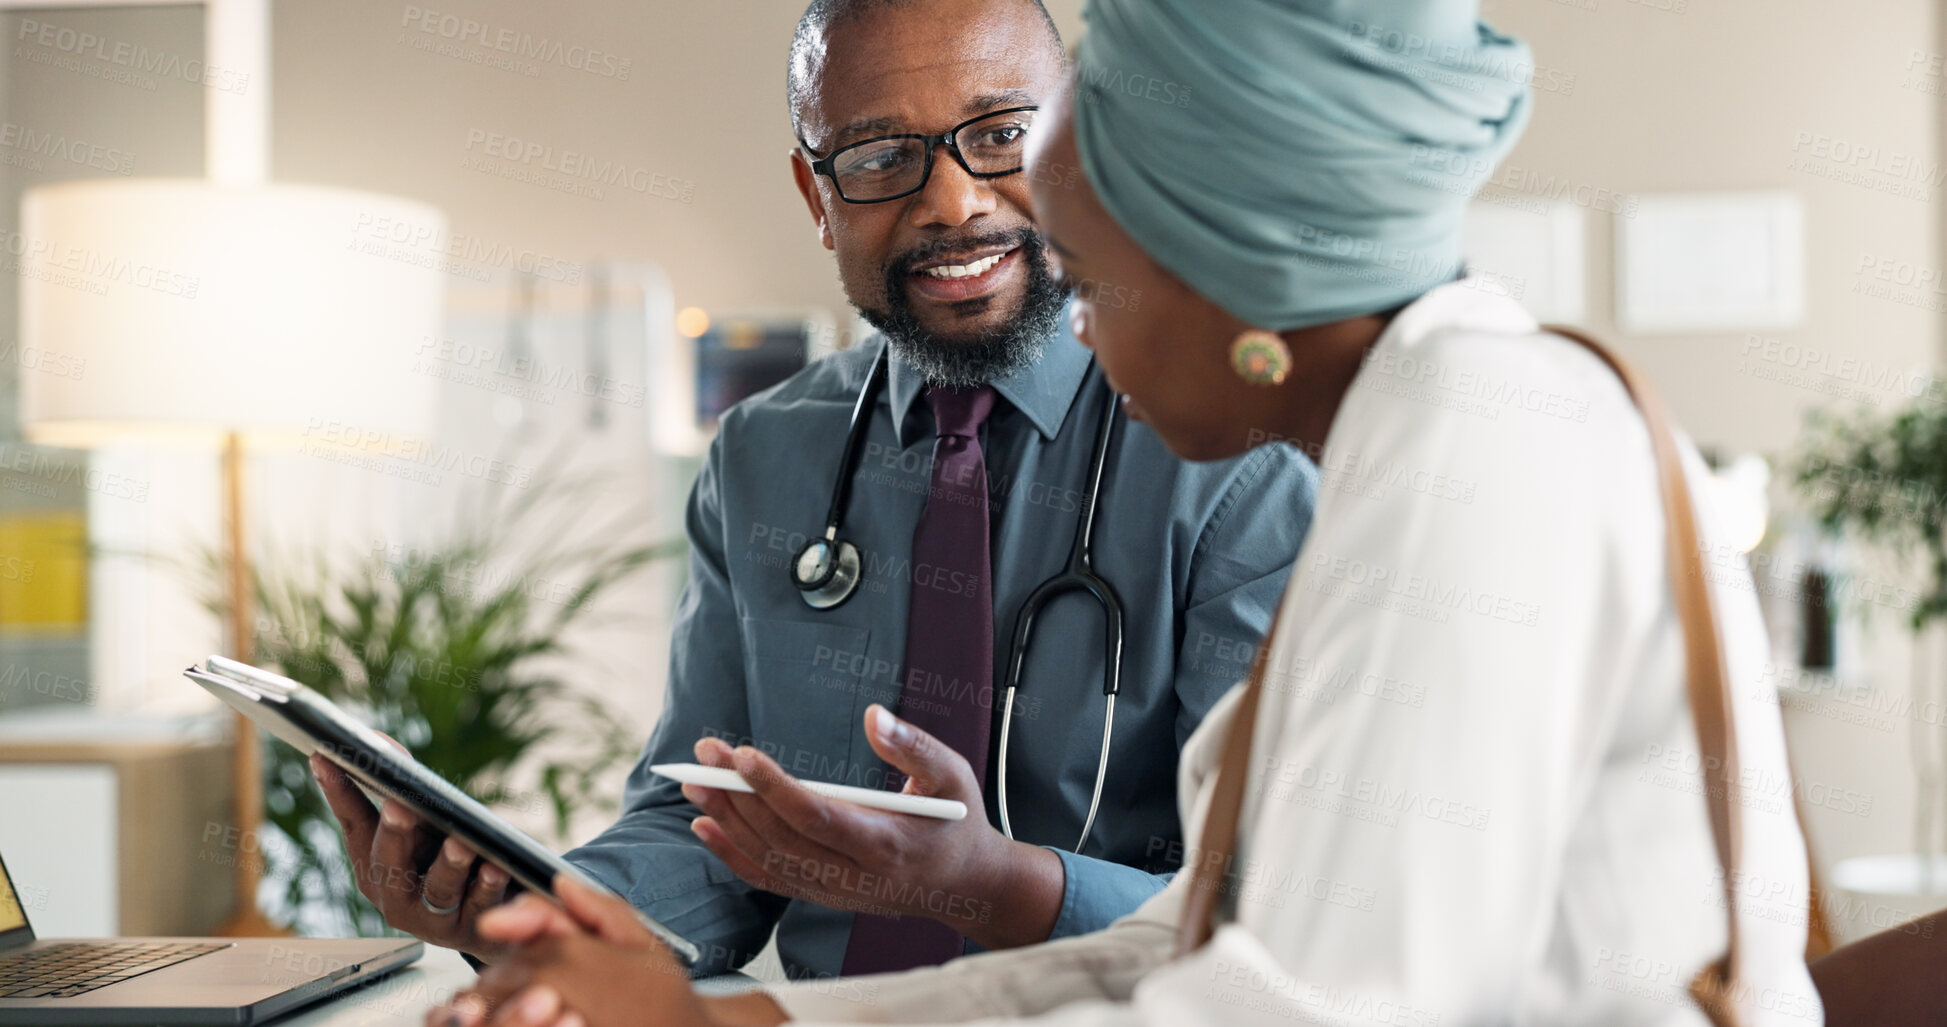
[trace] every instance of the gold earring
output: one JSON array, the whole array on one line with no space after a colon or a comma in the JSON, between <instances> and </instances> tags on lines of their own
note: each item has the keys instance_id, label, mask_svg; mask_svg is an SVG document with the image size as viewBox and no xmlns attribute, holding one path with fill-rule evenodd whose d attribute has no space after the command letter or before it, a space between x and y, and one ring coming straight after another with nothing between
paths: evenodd
<instances>
[{"instance_id":1,"label":"gold earring","mask_svg":"<svg viewBox=\"0 0 1947 1027\"><path fill-rule=\"evenodd\" d=\"M1291 352L1282 338L1275 333L1261 329L1249 329L1236 336L1229 349L1230 362L1234 370L1245 382L1256 385L1278 385L1283 383L1289 372L1291 364Z\"/></svg>"}]
</instances>

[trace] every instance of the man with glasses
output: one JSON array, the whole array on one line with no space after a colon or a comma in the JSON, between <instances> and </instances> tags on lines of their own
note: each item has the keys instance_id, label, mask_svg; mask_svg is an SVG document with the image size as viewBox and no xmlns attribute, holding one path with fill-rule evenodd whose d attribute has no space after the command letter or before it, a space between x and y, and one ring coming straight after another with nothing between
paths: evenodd
<instances>
[{"instance_id":1,"label":"man with glasses","mask_svg":"<svg viewBox=\"0 0 1947 1027\"><path fill-rule=\"evenodd\" d=\"M1058 599L1040 613L1009 724L994 700L1017 616L1033 590L1068 567L1102 411L1114 409L1113 391L1065 324L1066 289L1052 280L1020 167L1039 99L1057 86L1066 58L1039 0L816 0L802 18L792 49L787 90L798 139L791 170L851 301L881 333L727 412L689 501L690 577L675 624L666 706L629 785L619 822L568 857L704 951L698 974L741 967L775 934L786 971L795 977L882 972L942 962L966 949L1011 947L1100 929L1160 889L1184 857L1175 804L1178 750L1215 701L1245 673L1310 519L1316 472L1289 447L1264 447L1229 463L1182 464L1145 427L1120 421L1104 463L1091 565L1119 596L1126 642L1119 657L1105 651L1103 609L1083 595ZM345 823L362 885L396 928L492 960L473 930L474 916L503 897L506 878L451 842L442 849L394 805L381 815L327 774L327 793ZM842 532L861 551L860 584L842 603L814 609L792 580L796 555L824 524L834 478L851 482ZM959 822L880 812L807 794L782 776L960 799L972 812ZM692 760L742 771L758 795L677 786L649 767ZM878 357L890 347L887 381L868 397L856 466L843 468L848 424ZM1001 730L1010 730L1008 834L1001 831L997 787ZM1101 684L1114 661L1122 668L1110 723ZM1105 736L1109 739L1098 819L1088 823ZM1331 682L1304 682L1289 683L1331 700Z\"/></svg>"}]
</instances>

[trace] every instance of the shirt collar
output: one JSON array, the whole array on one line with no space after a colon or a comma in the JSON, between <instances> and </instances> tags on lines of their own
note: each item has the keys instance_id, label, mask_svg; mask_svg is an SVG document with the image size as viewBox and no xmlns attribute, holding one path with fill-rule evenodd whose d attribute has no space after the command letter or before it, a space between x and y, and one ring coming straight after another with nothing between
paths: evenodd
<instances>
[{"instance_id":1,"label":"shirt collar","mask_svg":"<svg viewBox=\"0 0 1947 1027\"><path fill-rule=\"evenodd\" d=\"M1028 418L1048 441L1055 438L1078 393L1092 361L1091 353L1073 337L1066 307L1059 318L1060 329L1049 339L1038 361L992 383L999 395ZM925 436L923 428L909 428L909 417L924 388L923 376L894 353L890 362L889 395L895 431L902 448Z\"/></svg>"}]
</instances>

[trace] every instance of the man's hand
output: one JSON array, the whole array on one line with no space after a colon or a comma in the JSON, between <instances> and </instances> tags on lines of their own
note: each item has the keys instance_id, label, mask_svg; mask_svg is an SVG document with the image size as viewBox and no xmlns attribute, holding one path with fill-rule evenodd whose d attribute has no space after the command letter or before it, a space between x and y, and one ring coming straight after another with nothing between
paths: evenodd
<instances>
[{"instance_id":1,"label":"man's hand","mask_svg":"<svg viewBox=\"0 0 1947 1027\"><path fill-rule=\"evenodd\" d=\"M904 793L960 800L971 809L967 819L950 821L876 810L817 795L786 774L774 761L751 747L734 749L714 737L698 741L694 752L704 765L734 769L755 789L752 795L685 784L682 793L707 814L691 824L703 843L745 881L761 889L848 911L919 916L941 921L990 950L1046 941L1060 912L1065 880L1060 858L1050 850L1005 839L982 815L983 801L970 765L957 751L874 704L864 715L868 739L878 755L908 776Z\"/></svg>"},{"instance_id":2,"label":"man's hand","mask_svg":"<svg viewBox=\"0 0 1947 1027\"><path fill-rule=\"evenodd\" d=\"M708 1002L695 995L686 971L673 954L639 923L632 908L622 899L597 893L564 875L555 881L555 892L566 909L529 894L480 917L479 932L502 953L502 960L481 974L473 990L457 994L450 1004L428 1011L427 1027L472 1027L486 1023L524 1027L639 1027L644 1024L696 1027L723 1025L774 1025L784 1021L783 1012L766 996L759 994Z\"/></svg>"},{"instance_id":3,"label":"man's hand","mask_svg":"<svg viewBox=\"0 0 1947 1027\"><path fill-rule=\"evenodd\" d=\"M427 942L463 951L481 959L491 959L494 949L476 933L478 916L504 900L510 879L503 870L479 860L465 845L424 828L406 806L389 800L378 810L340 769L318 755L311 756L311 769L343 830L359 891L379 909L388 924Z\"/></svg>"}]
</instances>

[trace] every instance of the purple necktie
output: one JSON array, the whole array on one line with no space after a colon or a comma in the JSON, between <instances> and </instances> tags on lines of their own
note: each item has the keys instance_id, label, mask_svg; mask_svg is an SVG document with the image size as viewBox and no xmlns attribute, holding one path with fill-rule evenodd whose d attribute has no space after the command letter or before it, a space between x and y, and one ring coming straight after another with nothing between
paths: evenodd
<instances>
[{"instance_id":1,"label":"purple necktie","mask_svg":"<svg viewBox=\"0 0 1947 1027\"><path fill-rule=\"evenodd\" d=\"M978 432L997 402L992 387L967 390L935 386L925 393L937 425L929 494L914 534L911 556L909 618L899 716L951 746L967 759L983 789L991 729L994 643L987 478ZM947 925L931 919L858 914L854 922L842 969L844 976L897 971L944 962L962 953L963 937ZM930 888L928 881L887 882L910 891Z\"/></svg>"}]
</instances>

